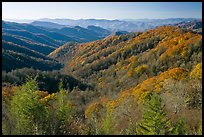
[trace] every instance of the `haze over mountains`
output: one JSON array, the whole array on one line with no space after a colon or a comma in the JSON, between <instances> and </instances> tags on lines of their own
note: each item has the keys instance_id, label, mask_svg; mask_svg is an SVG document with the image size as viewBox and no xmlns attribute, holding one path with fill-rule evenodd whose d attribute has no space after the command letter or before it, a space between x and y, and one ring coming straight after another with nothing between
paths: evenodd
<instances>
[{"instance_id":1,"label":"haze over mountains","mask_svg":"<svg viewBox=\"0 0 204 137\"><path fill-rule=\"evenodd\" d=\"M177 18L159 19L124 19L118 20L120 19L115 20L99 19L80 19L76 20L70 19L57 19L41 18L43 19L29 20L22 20L8 19L6 20L11 21L23 23L30 23L35 22L35 21L56 23L60 25L71 26L80 26L85 28L91 25L97 26L113 31L136 31L142 31L159 26L166 25L170 25L181 22L185 22L194 20L198 20L194 18Z\"/></svg>"}]
</instances>

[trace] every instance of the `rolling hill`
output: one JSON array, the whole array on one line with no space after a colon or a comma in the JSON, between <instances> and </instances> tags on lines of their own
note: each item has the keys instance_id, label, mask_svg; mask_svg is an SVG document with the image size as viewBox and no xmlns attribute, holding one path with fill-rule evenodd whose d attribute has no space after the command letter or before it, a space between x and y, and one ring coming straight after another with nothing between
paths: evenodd
<instances>
[{"instance_id":1,"label":"rolling hill","mask_svg":"<svg viewBox=\"0 0 204 137\"><path fill-rule=\"evenodd\" d=\"M73 27L69 27L62 25L54 23L48 22L34 22L30 24L22 23L23 24L12 22L8 22L2 21L2 26L3 40L7 40L8 42L7 36L9 35L11 36L9 39L12 39L11 37L15 37L21 37L21 40L26 39L30 41L29 43L35 43L42 46L47 47L51 46L55 48L59 47L67 42L84 42L93 41L108 36L111 32L102 28L93 26L89 26L88 28L84 28L77 26ZM11 42L15 43L15 40Z\"/></svg>"},{"instance_id":2,"label":"rolling hill","mask_svg":"<svg viewBox=\"0 0 204 137\"><path fill-rule=\"evenodd\" d=\"M59 70L61 67L62 69L62 64L48 57L43 54L16 44L10 42L2 41L2 70L7 72L20 68L24 68L24 67L37 69L42 70Z\"/></svg>"},{"instance_id":3,"label":"rolling hill","mask_svg":"<svg viewBox=\"0 0 204 137\"><path fill-rule=\"evenodd\" d=\"M164 26L141 33L122 34L118 36L108 37L104 39L82 44L78 45L74 52L75 56L70 59L71 51L73 50L67 50L69 44L62 47L50 55L55 58L59 61L62 59L64 61L66 57L64 56L66 55L69 61L64 64L68 64L65 70L69 69L77 76L92 82L95 83L96 87L107 92L115 91L119 92L121 89L130 87L136 85L149 77L157 75L172 68L176 67L180 67L191 70L197 63L201 62L202 50L201 52L202 40L202 35L189 31L185 29L181 29L177 27L168 26ZM135 79L134 83L130 82ZM110 87L115 89L110 89Z\"/></svg>"},{"instance_id":4,"label":"rolling hill","mask_svg":"<svg viewBox=\"0 0 204 137\"><path fill-rule=\"evenodd\" d=\"M34 41L30 39L25 38L20 36L15 35L11 35L7 33L3 33L2 40L14 43L30 49L30 50L34 50L43 54L46 55L53 51L54 49L55 51L55 47L50 46L39 43L37 43Z\"/></svg>"}]
</instances>

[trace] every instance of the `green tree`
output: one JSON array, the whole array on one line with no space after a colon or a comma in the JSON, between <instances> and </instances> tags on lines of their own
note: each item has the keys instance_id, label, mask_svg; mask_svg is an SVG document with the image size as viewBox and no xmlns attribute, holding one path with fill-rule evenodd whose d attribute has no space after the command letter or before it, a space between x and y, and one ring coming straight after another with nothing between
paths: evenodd
<instances>
[{"instance_id":1,"label":"green tree","mask_svg":"<svg viewBox=\"0 0 204 137\"><path fill-rule=\"evenodd\" d=\"M11 131L11 134L43 134L43 129L46 122L47 112L46 108L39 102L39 97L37 93L35 91L39 90L35 79L28 79L28 81L20 87L16 88L14 96L12 98L10 108L10 120L15 123L13 123L15 128Z\"/></svg>"},{"instance_id":2,"label":"green tree","mask_svg":"<svg viewBox=\"0 0 204 137\"><path fill-rule=\"evenodd\" d=\"M169 130L170 121L166 116L164 109L164 105L162 105L161 100L161 98L155 93L150 93L145 99L143 108L142 113L142 120L137 123L137 128L136 130L137 134L144 135L161 135L168 134Z\"/></svg>"},{"instance_id":3,"label":"green tree","mask_svg":"<svg viewBox=\"0 0 204 137\"><path fill-rule=\"evenodd\" d=\"M101 124L100 127L98 135L99 134L104 135L108 135L113 134L112 125L113 127L113 120L112 122L113 118L112 120L113 115L110 114L112 113L107 110L105 118L103 119Z\"/></svg>"},{"instance_id":4,"label":"green tree","mask_svg":"<svg viewBox=\"0 0 204 137\"><path fill-rule=\"evenodd\" d=\"M56 94L56 98L55 99L51 104L51 106L49 110L49 121L48 125L49 125L48 131L49 129L49 134L57 135L70 134L71 134L71 126L70 126L73 121L75 113L75 111L71 102L68 98L68 91L64 90L62 87L62 82L60 82L59 87L60 91Z\"/></svg>"}]
</instances>

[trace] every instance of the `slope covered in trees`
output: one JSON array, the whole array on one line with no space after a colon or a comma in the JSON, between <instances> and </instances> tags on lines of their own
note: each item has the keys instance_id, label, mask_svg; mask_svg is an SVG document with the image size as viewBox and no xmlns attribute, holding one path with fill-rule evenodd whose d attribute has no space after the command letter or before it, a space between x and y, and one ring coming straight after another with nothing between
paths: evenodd
<instances>
[{"instance_id":1,"label":"slope covered in trees","mask_svg":"<svg viewBox=\"0 0 204 137\"><path fill-rule=\"evenodd\" d=\"M62 63L67 64L67 62L71 61L72 57L75 56L75 55L78 50L78 48L80 44L72 42L68 42L70 43L67 43L61 46L49 54L48 56L56 60L57 60Z\"/></svg>"},{"instance_id":2,"label":"slope covered in trees","mask_svg":"<svg viewBox=\"0 0 204 137\"><path fill-rule=\"evenodd\" d=\"M164 26L141 33L124 34L116 36L111 36L101 40L78 45L75 55L72 59L67 61L67 66L64 71L70 72L88 82L95 87L95 98L88 102L85 112L85 117L91 134L116 134L159 135L157 134L167 135L202 134L202 86L201 82L202 76L202 35L195 33L190 30L169 26ZM65 54L69 55L70 52L65 52ZM62 59L58 56L59 61Z\"/></svg>"},{"instance_id":3,"label":"slope covered in trees","mask_svg":"<svg viewBox=\"0 0 204 137\"><path fill-rule=\"evenodd\" d=\"M109 127L102 133L109 134L118 134L122 132L124 134L150 135L183 134L199 134L199 127L201 122L202 112L202 86L201 79L199 79L192 77L192 73L198 69L198 65L190 73L186 70L181 68L174 68L164 72L157 76L155 76L144 81L135 87L129 89L121 92L115 99L103 98L89 105L85 112L85 115L87 119L92 125L94 127L93 132L94 134L101 134L101 128L102 130L104 125L103 120ZM108 114L112 117L108 119L112 122L108 124L106 120ZM123 122L123 126L119 124ZM98 133L98 128L100 132ZM199 70L201 70L200 66ZM96 127L94 126L99 125Z\"/></svg>"},{"instance_id":4,"label":"slope covered in trees","mask_svg":"<svg viewBox=\"0 0 204 137\"><path fill-rule=\"evenodd\" d=\"M51 60L45 60L26 55L27 54L19 53L7 50L2 50L2 67L3 65L2 70L8 71L7 72L18 68L22 68L26 67L31 68L43 70L56 70L62 68L62 65L59 63L55 61Z\"/></svg>"},{"instance_id":5,"label":"slope covered in trees","mask_svg":"<svg viewBox=\"0 0 204 137\"><path fill-rule=\"evenodd\" d=\"M202 100L201 96L202 92L201 86L201 79L198 77L192 77L192 74L196 72L200 72L201 64L199 64L189 72L187 70L180 68L174 68L164 72L157 76L146 80L134 88L121 92L117 98L111 99L104 97L89 105L85 112L85 120L82 112L78 110L81 105L75 103L71 94L62 88L63 84L59 84L59 92L50 94L40 91L37 82L33 79L29 80L21 86L3 88L3 92L2 131L3 134L42 134L46 135L79 134L88 134L93 135L103 134L144 135L202 135L202 123L201 119L202 113ZM142 97L137 94L140 89L144 93Z\"/></svg>"},{"instance_id":6,"label":"slope covered in trees","mask_svg":"<svg viewBox=\"0 0 204 137\"><path fill-rule=\"evenodd\" d=\"M45 55L46 55L53 51L54 49L55 51L55 47L43 45L44 44L34 42L33 40L27 39L17 36L12 35L5 33L3 33L2 40L14 43L15 44L17 44L30 49L31 50L35 50L33 51L39 52Z\"/></svg>"},{"instance_id":7,"label":"slope covered in trees","mask_svg":"<svg viewBox=\"0 0 204 137\"><path fill-rule=\"evenodd\" d=\"M8 50L21 53L27 54L27 55L35 57L49 60L54 60L50 58L41 53L37 52L33 50L31 50L28 48L24 47L20 45L15 44L11 42L9 42L2 40L2 49L7 50Z\"/></svg>"},{"instance_id":8,"label":"slope covered in trees","mask_svg":"<svg viewBox=\"0 0 204 137\"><path fill-rule=\"evenodd\" d=\"M110 36L96 41L85 43L67 43L48 55L66 65L62 71L44 72L31 69L22 69L3 74L3 81L6 86L4 86L2 94L3 104L2 130L3 134L81 134L96 135L100 134L147 135L193 135L202 134L202 39L202 35L188 30L177 27L169 26L163 26L148 31ZM28 52L33 56L42 56L37 52ZM32 77L38 76L32 80L25 79L28 74ZM16 86L10 86L5 83L16 84ZM21 47L12 44L17 50ZM23 49L22 53L29 49ZM8 52L13 51L3 49ZM21 95L25 96L22 99ZM72 76L64 75L68 74Z\"/></svg>"},{"instance_id":9,"label":"slope covered in trees","mask_svg":"<svg viewBox=\"0 0 204 137\"><path fill-rule=\"evenodd\" d=\"M15 44L11 42L2 41L2 70L7 72L18 68L22 68L26 67L31 68L42 70L57 70L61 69L63 65L53 59L50 58L41 53L38 52L22 46L20 45Z\"/></svg>"},{"instance_id":10,"label":"slope covered in trees","mask_svg":"<svg viewBox=\"0 0 204 137\"><path fill-rule=\"evenodd\" d=\"M164 26L141 33L122 34L122 35L110 37L100 40L79 45L76 55L72 58L71 63L69 60L67 67L65 67L65 71L68 70L72 71L75 75L84 79L89 82L94 84L100 91L109 92L116 91L118 92L122 89L126 89L136 85L149 77L157 75L169 69L176 67L180 67L191 70L197 63L201 62L202 57L202 35L188 31L189 30L181 29L176 27L168 26ZM134 80L134 83L130 82Z\"/></svg>"}]
</instances>

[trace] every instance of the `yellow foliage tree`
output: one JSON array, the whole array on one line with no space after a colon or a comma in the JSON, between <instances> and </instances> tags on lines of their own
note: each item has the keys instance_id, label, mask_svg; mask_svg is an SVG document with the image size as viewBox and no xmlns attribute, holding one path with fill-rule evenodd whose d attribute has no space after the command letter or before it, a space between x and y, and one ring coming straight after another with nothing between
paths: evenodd
<instances>
[{"instance_id":1,"label":"yellow foliage tree","mask_svg":"<svg viewBox=\"0 0 204 137\"><path fill-rule=\"evenodd\" d=\"M142 65L137 67L136 67L135 71L138 76L142 75L147 69L149 67L145 64Z\"/></svg>"},{"instance_id":2,"label":"yellow foliage tree","mask_svg":"<svg viewBox=\"0 0 204 137\"><path fill-rule=\"evenodd\" d=\"M191 71L190 76L191 77L196 79L200 79L201 81L202 77L202 63L198 63L195 68Z\"/></svg>"}]
</instances>

